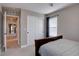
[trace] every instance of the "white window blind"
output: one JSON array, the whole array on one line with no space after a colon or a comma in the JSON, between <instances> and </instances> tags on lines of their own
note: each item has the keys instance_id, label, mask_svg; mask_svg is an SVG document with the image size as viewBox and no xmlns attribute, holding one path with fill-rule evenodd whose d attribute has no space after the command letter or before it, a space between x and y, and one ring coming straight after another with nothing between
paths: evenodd
<instances>
[{"instance_id":1,"label":"white window blind","mask_svg":"<svg viewBox=\"0 0 79 59\"><path fill-rule=\"evenodd\" d=\"M49 34L50 38L52 36L57 36L57 16L49 18Z\"/></svg>"}]
</instances>

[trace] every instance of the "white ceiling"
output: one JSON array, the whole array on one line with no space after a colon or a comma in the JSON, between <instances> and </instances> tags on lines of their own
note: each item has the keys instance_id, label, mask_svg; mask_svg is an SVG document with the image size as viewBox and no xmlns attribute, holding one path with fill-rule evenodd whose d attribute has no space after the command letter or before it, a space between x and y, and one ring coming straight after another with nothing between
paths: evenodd
<instances>
[{"instance_id":1,"label":"white ceiling","mask_svg":"<svg viewBox=\"0 0 79 59\"><path fill-rule=\"evenodd\" d=\"M58 10L66 7L72 4L68 3L53 3L53 7L50 6L50 3L4 3L0 4L0 5L10 7L20 8L25 9L36 12L42 14L47 14Z\"/></svg>"}]
</instances>

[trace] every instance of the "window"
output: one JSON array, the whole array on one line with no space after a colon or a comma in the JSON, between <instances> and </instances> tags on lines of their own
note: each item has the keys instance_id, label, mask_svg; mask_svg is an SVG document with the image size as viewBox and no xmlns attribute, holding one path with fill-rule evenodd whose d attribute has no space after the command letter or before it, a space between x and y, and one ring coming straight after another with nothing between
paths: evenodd
<instances>
[{"instance_id":1,"label":"window","mask_svg":"<svg viewBox=\"0 0 79 59\"><path fill-rule=\"evenodd\" d=\"M57 36L57 16L49 18L49 27L48 25L49 30L49 34L50 38L52 36Z\"/></svg>"}]
</instances>

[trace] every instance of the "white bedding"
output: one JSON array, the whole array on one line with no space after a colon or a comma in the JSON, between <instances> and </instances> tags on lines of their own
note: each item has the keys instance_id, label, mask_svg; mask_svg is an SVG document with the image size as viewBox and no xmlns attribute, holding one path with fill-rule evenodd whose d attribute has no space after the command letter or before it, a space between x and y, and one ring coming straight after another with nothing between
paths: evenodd
<instances>
[{"instance_id":1,"label":"white bedding","mask_svg":"<svg viewBox=\"0 0 79 59\"><path fill-rule=\"evenodd\" d=\"M50 42L41 46L39 50L39 53L43 56L79 56L79 42L77 42L65 39L61 39L59 40Z\"/></svg>"}]
</instances>

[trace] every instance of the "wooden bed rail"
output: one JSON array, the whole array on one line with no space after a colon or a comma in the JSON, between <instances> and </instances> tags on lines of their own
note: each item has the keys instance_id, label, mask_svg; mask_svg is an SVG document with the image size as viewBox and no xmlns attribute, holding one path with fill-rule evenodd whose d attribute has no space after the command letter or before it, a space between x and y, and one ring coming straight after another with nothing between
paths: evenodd
<instances>
[{"instance_id":1,"label":"wooden bed rail","mask_svg":"<svg viewBox=\"0 0 79 59\"><path fill-rule=\"evenodd\" d=\"M41 39L35 40L35 54L36 56L40 56L39 51L40 46L51 41L56 41L54 40L62 39L64 37L61 35L54 37L49 37Z\"/></svg>"}]
</instances>

